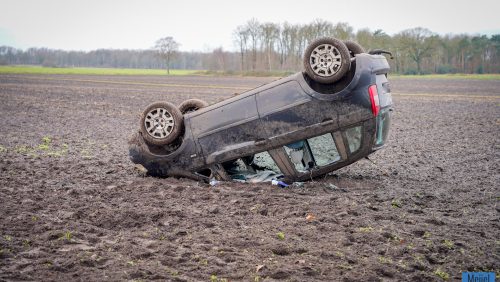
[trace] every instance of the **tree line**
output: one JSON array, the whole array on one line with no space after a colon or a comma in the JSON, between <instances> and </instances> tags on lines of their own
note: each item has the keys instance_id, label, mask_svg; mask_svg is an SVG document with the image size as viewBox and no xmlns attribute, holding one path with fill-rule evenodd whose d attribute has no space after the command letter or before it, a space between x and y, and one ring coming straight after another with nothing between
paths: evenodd
<instances>
[{"instance_id":1,"label":"tree line","mask_svg":"<svg viewBox=\"0 0 500 282\"><path fill-rule=\"evenodd\" d=\"M251 19L243 25L237 27L232 34L236 51L228 51L220 47L208 52L177 52L178 43L171 37L166 37L168 42L157 41L154 48L147 50L127 50L101 49L87 52L58 50L43 48L32 48L22 50L6 46L0 46L0 64L21 64L40 65L50 67L86 67L187 69L249 73L297 71L302 69L302 56L309 42L321 36L331 36L343 40L354 40L361 44L367 51L371 49L382 49L392 52L394 59L389 61L393 72L403 74L450 73L500 73L500 34L489 37L485 35L453 34L439 35L427 29L418 27L404 30L394 35L388 35L382 30L361 29L356 31L347 23L334 23L319 19L307 24L273 23L268 22L264 23Z\"/></svg>"},{"instance_id":2,"label":"tree line","mask_svg":"<svg viewBox=\"0 0 500 282\"><path fill-rule=\"evenodd\" d=\"M394 59L389 61L393 72L405 74L446 73L500 73L500 34L489 37L485 35L470 35L466 34L454 35L450 34L441 36L427 29L419 27L405 30L391 36L380 30L361 29L355 32L352 26L342 22L334 24L328 21L319 19L307 24L290 24L286 22L281 24L271 23L261 23L252 18L245 24L237 27L233 35L234 41L238 47L240 58L239 66L241 71L284 70L296 70L301 68L302 62L302 56L309 42L320 36L332 36L342 40L354 40L363 46L367 51L371 49L383 49L393 53ZM220 64L219 69L225 67Z\"/></svg>"},{"instance_id":3,"label":"tree line","mask_svg":"<svg viewBox=\"0 0 500 282\"><path fill-rule=\"evenodd\" d=\"M101 49L87 52L83 51L73 51L57 50L45 48L30 48L26 50L17 49L7 46L0 46L0 65L40 65L48 67L95 67L118 68L134 68L157 69L162 69L166 68L166 64L157 54L157 50L129 50ZM176 58L171 67L175 68L190 69L204 69L201 58L207 54L199 52L182 52Z\"/></svg>"}]
</instances>

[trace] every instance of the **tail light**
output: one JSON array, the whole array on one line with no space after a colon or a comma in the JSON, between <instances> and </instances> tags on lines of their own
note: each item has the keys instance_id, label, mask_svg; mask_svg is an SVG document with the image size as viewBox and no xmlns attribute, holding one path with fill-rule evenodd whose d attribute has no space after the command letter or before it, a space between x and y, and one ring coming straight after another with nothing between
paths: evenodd
<instances>
[{"instance_id":1,"label":"tail light","mask_svg":"<svg viewBox=\"0 0 500 282\"><path fill-rule=\"evenodd\" d=\"M373 115L376 116L377 116L380 110L380 105L378 93L376 85L371 85L368 89L370 99L372 110Z\"/></svg>"}]
</instances>

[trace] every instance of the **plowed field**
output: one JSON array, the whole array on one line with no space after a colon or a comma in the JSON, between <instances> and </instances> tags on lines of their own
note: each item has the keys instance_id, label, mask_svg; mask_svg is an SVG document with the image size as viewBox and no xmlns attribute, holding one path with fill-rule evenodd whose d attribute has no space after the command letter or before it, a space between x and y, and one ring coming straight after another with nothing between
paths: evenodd
<instances>
[{"instance_id":1,"label":"plowed field","mask_svg":"<svg viewBox=\"0 0 500 282\"><path fill-rule=\"evenodd\" d=\"M387 147L369 157L373 162L362 160L315 181L285 188L264 184L223 183L214 187L186 179L161 179L141 176L128 159L127 140L138 128L139 113L151 102L165 100L178 104L188 98L198 98L213 103L272 80L267 78L207 77L116 76L0 75L0 280L75 281L167 280L172 281L346 281L403 280L428 281L446 278L459 281L462 271L500 271L500 129L500 81L421 79L398 78L391 81L395 105L395 114Z\"/></svg>"}]
</instances>

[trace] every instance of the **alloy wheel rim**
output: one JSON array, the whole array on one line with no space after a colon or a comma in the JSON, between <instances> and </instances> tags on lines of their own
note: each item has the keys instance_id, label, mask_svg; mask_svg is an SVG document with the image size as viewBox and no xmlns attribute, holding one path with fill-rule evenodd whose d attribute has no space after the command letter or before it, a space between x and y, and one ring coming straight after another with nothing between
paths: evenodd
<instances>
[{"instance_id":1,"label":"alloy wheel rim","mask_svg":"<svg viewBox=\"0 0 500 282\"><path fill-rule=\"evenodd\" d=\"M175 122L172 116L166 109L162 108L155 108L148 112L144 121L144 124L147 132L150 136L154 138L159 139L165 138L171 134L175 126Z\"/></svg>"},{"instance_id":2,"label":"alloy wheel rim","mask_svg":"<svg viewBox=\"0 0 500 282\"><path fill-rule=\"evenodd\" d=\"M313 49L309 59L311 68L314 73L319 76L324 77L328 77L332 76L338 72L342 66L341 55L338 49L334 46L330 44L322 44Z\"/></svg>"}]
</instances>

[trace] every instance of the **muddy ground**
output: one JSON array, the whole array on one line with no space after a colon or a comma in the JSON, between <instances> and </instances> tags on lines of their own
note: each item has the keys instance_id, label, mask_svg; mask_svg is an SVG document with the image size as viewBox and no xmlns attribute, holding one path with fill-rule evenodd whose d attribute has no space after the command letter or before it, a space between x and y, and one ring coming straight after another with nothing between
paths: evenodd
<instances>
[{"instance_id":1,"label":"muddy ground","mask_svg":"<svg viewBox=\"0 0 500 282\"><path fill-rule=\"evenodd\" d=\"M463 271L500 271L500 205L500 129L500 81L400 79L391 80L395 104L395 113L388 146L370 157L374 161L363 160L316 181L283 189L267 184L258 185L226 183L214 187L190 180L143 177L136 171L127 156L127 138L138 129L139 112L148 104L159 99L179 103L188 98L200 98L212 103L272 80L268 78L115 76L55 76L0 75L0 280L77 281L167 280L172 281L373 281L381 280L409 281L459 280Z\"/></svg>"}]
</instances>

